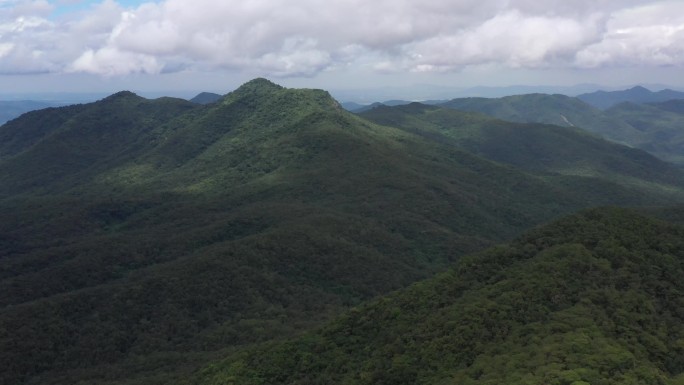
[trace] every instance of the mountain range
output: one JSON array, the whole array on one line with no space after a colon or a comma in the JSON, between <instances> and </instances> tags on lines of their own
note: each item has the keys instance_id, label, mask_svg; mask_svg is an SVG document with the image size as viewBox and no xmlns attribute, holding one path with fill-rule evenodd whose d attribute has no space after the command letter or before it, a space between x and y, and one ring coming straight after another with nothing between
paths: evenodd
<instances>
[{"instance_id":1,"label":"mountain range","mask_svg":"<svg viewBox=\"0 0 684 385\"><path fill-rule=\"evenodd\" d=\"M678 298L681 264L678 227L623 210L589 211L519 237L526 231L582 209L601 205L670 206L684 202L684 172L640 150L607 141L575 128L501 121L484 115L419 104L378 108L357 116L346 111L325 90L287 89L258 78L206 105L175 98L146 99L125 90L93 103L30 112L0 127L0 331L0 383L6 384L339 383L398 383L453 379L475 382L479 375L497 382L506 373L484 370L507 359L496 346L511 347L524 373L525 354L546 362L539 370L550 373L576 346L564 339L579 324L587 327L566 338L603 338L603 351L581 344L587 353L566 370L588 369L562 378L588 382L607 373L614 378L670 381L681 372ZM644 342L632 348L605 330L631 327L637 303L653 308L644 333L633 330L624 339ZM524 348L508 337L539 335ZM464 342L458 345L445 332L457 325ZM595 314L603 303L624 320ZM559 348L554 360L532 347ZM529 314L510 317L530 297ZM597 363L593 357L610 353L620 357ZM628 289L632 303L616 295ZM413 334L404 329L426 320ZM527 281L520 295L510 289ZM512 245L481 250L514 239ZM559 331L554 322L571 325ZM635 254L620 255L624 247Z\"/></svg>"},{"instance_id":2,"label":"mountain range","mask_svg":"<svg viewBox=\"0 0 684 385\"><path fill-rule=\"evenodd\" d=\"M644 87L640 86L636 86L630 89L619 91L598 91L578 95L577 98L595 107L602 109L606 109L624 102L629 102L637 104L665 102L671 100L679 100L684 99L684 92L676 91L669 89L665 89L655 92L651 91Z\"/></svg>"},{"instance_id":3,"label":"mountain range","mask_svg":"<svg viewBox=\"0 0 684 385\"><path fill-rule=\"evenodd\" d=\"M463 98L455 99L436 105L462 111L477 112L508 121L524 123L540 123L579 128L612 141L645 150L662 159L680 165L684 165L684 149L681 142L681 120L684 116L684 112L681 107L681 101L677 99L658 103L645 103L623 102L605 110L594 107L577 98L556 94L527 94L496 98Z\"/></svg>"}]
</instances>

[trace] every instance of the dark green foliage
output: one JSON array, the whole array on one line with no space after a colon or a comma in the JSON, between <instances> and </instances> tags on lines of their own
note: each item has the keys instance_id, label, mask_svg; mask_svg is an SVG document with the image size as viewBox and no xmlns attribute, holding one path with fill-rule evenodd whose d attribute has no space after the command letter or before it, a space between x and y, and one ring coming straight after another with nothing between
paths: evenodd
<instances>
[{"instance_id":1,"label":"dark green foliage","mask_svg":"<svg viewBox=\"0 0 684 385\"><path fill-rule=\"evenodd\" d=\"M3 139L3 161L0 165L0 194L8 195L31 191L56 192L80 184L86 183L103 171L138 156L154 147L159 137L154 129L197 105L180 99L164 98L153 100L147 100L129 92L120 92L93 104L65 107L33 112L0 127L0 135Z\"/></svg>"},{"instance_id":2,"label":"dark green foliage","mask_svg":"<svg viewBox=\"0 0 684 385\"><path fill-rule=\"evenodd\" d=\"M43 139L61 126L85 108L83 105L72 105L74 106L48 108L37 111L29 112L14 120L7 123L0 127L0 159L5 159L26 150Z\"/></svg>"},{"instance_id":3,"label":"dark green foliage","mask_svg":"<svg viewBox=\"0 0 684 385\"><path fill-rule=\"evenodd\" d=\"M451 271L355 309L322 328L289 342L270 344L232 355L205 368L196 378L196 384L496 384L675 384L684 370L684 280L684 228L647 218L620 209L600 209L585 212L531 232L507 246L501 246L462 259Z\"/></svg>"},{"instance_id":4,"label":"dark green foliage","mask_svg":"<svg viewBox=\"0 0 684 385\"><path fill-rule=\"evenodd\" d=\"M64 105L64 103L27 100L22 100L18 101L0 101L0 125L6 122L16 118L23 114L31 111Z\"/></svg>"},{"instance_id":5,"label":"dark green foliage","mask_svg":"<svg viewBox=\"0 0 684 385\"><path fill-rule=\"evenodd\" d=\"M176 99L147 100L124 91L96 103L28 115L0 129L13 153L0 161L0 384L82 384L111 383L166 384L210 359L257 344L299 335L351 306L408 285L443 270L461 256L514 236L527 228L580 208L600 203L653 204L672 202L673 196L622 186L604 178L561 175L557 178L487 160L456 147L447 136L377 125L347 112L324 91L285 89L262 78L248 83L213 104L203 106ZM409 374L397 371L396 379Z\"/></svg>"}]
</instances>

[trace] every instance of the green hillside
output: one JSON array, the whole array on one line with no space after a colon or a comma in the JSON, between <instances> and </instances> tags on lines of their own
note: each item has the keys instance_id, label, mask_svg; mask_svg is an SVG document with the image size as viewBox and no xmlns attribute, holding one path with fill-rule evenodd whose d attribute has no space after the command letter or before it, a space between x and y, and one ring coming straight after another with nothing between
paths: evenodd
<instances>
[{"instance_id":1,"label":"green hillside","mask_svg":"<svg viewBox=\"0 0 684 385\"><path fill-rule=\"evenodd\" d=\"M641 132L623 121L604 115L602 111L585 103L579 99L557 94L553 95L543 94L526 94L496 98L468 98L454 99L440 105L446 107L464 111L478 112L504 120L523 123L542 123L568 127L578 127L599 135L610 140L625 144L639 142L642 138Z\"/></svg>"},{"instance_id":2,"label":"green hillside","mask_svg":"<svg viewBox=\"0 0 684 385\"><path fill-rule=\"evenodd\" d=\"M30 111L63 105L63 103L55 102L38 101L30 100L15 100L11 101L0 101L0 125Z\"/></svg>"},{"instance_id":3,"label":"green hillside","mask_svg":"<svg viewBox=\"0 0 684 385\"><path fill-rule=\"evenodd\" d=\"M665 103L649 104L621 103L606 110L605 114L615 119L619 119L628 123L643 133L643 139L636 146L657 155L663 159L678 164L684 164L684 133L682 129L684 125L684 101L678 100L673 100Z\"/></svg>"},{"instance_id":4,"label":"green hillside","mask_svg":"<svg viewBox=\"0 0 684 385\"><path fill-rule=\"evenodd\" d=\"M598 209L584 212L530 232L512 243L464 258L450 271L406 289L355 308L323 327L291 341L265 345L232 355L207 367L196 376L195 384L572 384L682 384L684 369L684 295L684 228L618 209Z\"/></svg>"},{"instance_id":5,"label":"green hillside","mask_svg":"<svg viewBox=\"0 0 684 385\"><path fill-rule=\"evenodd\" d=\"M195 104L180 99L166 98L148 100L129 92L119 92L96 103L49 109L30 113L0 127L0 137L2 144L0 150L0 196L28 193L56 193L75 186L90 183L95 176L128 160L133 159L154 147L159 137L155 130L182 113L195 108Z\"/></svg>"},{"instance_id":6,"label":"green hillside","mask_svg":"<svg viewBox=\"0 0 684 385\"><path fill-rule=\"evenodd\" d=\"M166 384L188 374L207 361L259 344L299 336L352 306L440 273L463 255L516 236L524 230L580 208L603 204L644 205L668 204L679 201L678 196L636 185L627 186L600 176L561 175L557 177L488 160L458 147L444 135L379 125L343 110L326 91L287 89L257 78L212 104L200 105L172 98L149 100L124 91L95 103L32 113L0 128L3 149L0 158L0 365L0 384Z\"/></svg>"},{"instance_id":7,"label":"green hillside","mask_svg":"<svg viewBox=\"0 0 684 385\"><path fill-rule=\"evenodd\" d=\"M531 122L552 124L560 126L580 128L609 140L644 150L666 161L683 166L681 135L682 109L680 100L649 104L640 104L629 102L615 103L604 111L589 105L578 99L560 95L531 94L492 99L480 98L455 99L441 105L442 106L464 111L479 112L504 120L515 122Z\"/></svg>"},{"instance_id":8,"label":"green hillside","mask_svg":"<svg viewBox=\"0 0 684 385\"><path fill-rule=\"evenodd\" d=\"M406 106L376 108L359 115L376 123L390 125L423 135L442 136L444 140L450 140L457 146L479 156L495 161L508 164L524 170L551 174L548 178L560 175L570 176L601 177L619 184L647 189L661 189L663 193L683 184L682 173L675 167L644 152L598 138L578 128L541 124L522 124L493 119L484 115L463 112L440 107L414 103Z\"/></svg>"}]
</instances>

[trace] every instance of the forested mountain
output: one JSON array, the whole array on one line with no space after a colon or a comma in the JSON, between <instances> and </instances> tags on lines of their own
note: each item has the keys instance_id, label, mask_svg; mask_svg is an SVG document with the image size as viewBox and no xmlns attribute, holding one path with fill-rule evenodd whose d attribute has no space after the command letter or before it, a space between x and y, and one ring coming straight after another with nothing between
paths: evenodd
<instances>
[{"instance_id":1,"label":"forested mountain","mask_svg":"<svg viewBox=\"0 0 684 385\"><path fill-rule=\"evenodd\" d=\"M628 123L643 133L643 138L637 146L645 150L658 155L665 160L679 164L684 164L684 121L684 101L673 100L665 103L649 104L637 104L629 102L620 103L606 110L605 114L612 118L621 120Z\"/></svg>"},{"instance_id":2,"label":"forested mountain","mask_svg":"<svg viewBox=\"0 0 684 385\"><path fill-rule=\"evenodd\" d=\"M542 123L568 127L578 127L597 134L614 141L627 144L638 142L643 138L641 132L628 124L619 120L608 117L600 110L587 104L579 99L563 95L533 94L526 94L496 98L467 98L455 99L439 105L463 111L478 112L504 120L508 121L526 123Z\"/></svg>"},{"instance_id":3,"label":"forested mountain","mask_svg":"<svg viewBox=\"0 0 684 385\"><path fill-rule=\"evenodd\" d=\"M27 112L31 111L60 105L62 103L53 103L40 101L24 100L19 101L0 101L0 125L19 116Z\"/></svg>"},{"instance_id":4,"label":"forested mountain","mask_svg":"<svg viewBox=\"0 0 684 385\"><path fill-rule=\"evenodd\" d=\"M664 102L654 103L649 103L649 104L658 108L662 110L682 114L684 114L684 99L675 99L673 100L669 100Z\"/></svg>"},{"instance_id":5,"label":"forested mountain","mask_svg":"<svg viewBox=\"0 0 684 385\"><path fill-rule=\"evenodd\" d=\"M377 124L344 110L326 91L287 89L257 78L207 106L172 98L149 100L124 91L94 103L32 112L0 127L0 346L0 384L166 384L185 377L207 361L255 346L296 336L323 324L349 307L441 272L462 256L520 234L523 230L584 207L608 204L651 206L682 202L681 174L662 163L627 152L614 159L625 167L596 164L601 173L582 175L520 165L474 152L456 138L457 123L443 128ZM590 140L560 142L587 145L609 152L616 148ZM615 175L629 176L631 183L622 183ZM480 115L460 115L488 122Z\"/></svg>"},{"instance_id":6,"label":"forested mountain","mask_svg":"<svg viewBox=\"0 0 684 385\"><path fill-rule=\"evenodd\" d=\"M604 111L589 105L578 99L561 95L529 94L494 99L478 98L455 99L441 105L442 106L463 111L478 112L507 121L545 123L568 127L577 127L598 135L606 139L644 150L666 161L675 163L680 166L684 165L681 144L677 138L681 129L682 112L678 100L652 104L641 104L627 103L619 104Z\"/></svg>"},{"instance_id":7,"label":"forested mountain","mask_svg":"<svg viewBox=\"0 0 684 385\"><path fill-rule=\"evenodd\" d=\"M670 89L667 89L655 92L649 90L641 86L637 86L630 89L621 91L598 91L591 93L581 94L576 97L595 107L602 109L606 109L624 102L628 102L638 104L663 102L675 99L684 99L684 92L675 91Z\"/></svg>"},{"instance_id":8,"label":"forested mountain","mask_svg":"<svg viewBox=\"0 0 684 385\"><path fill-rule=\"evenodd\" d=\"M207 92L203 92L190 99L191 102L201 104L208 104L216 102L223 97L221 96L223 95Z\"/></svg>"},{"instance_id":9,"label":"forested mountain","mask_svg":"<svg viewBox=\"0 0 684 385\"><path fill-rule=\"evenodd\" d=\"M664 162L645 152L601 139L578 128L534 123L522 124L498 120L485 115L464 112L442 107L414 103L406 106L379 107L359 115L374 122L402 128L421 135L442 136L444 140L449 140L459 147L484 158L512 165L523 170L564 175L585 176L598 176L626 186L633 185L637 178L642 185L645 181L661 186L682 184L681 171L671 164Z\"/></svg>"},{"instance_id":10,"label":"forested mountain","mask_svg":"<svg viewBox=\"0 0 684 385\"><path fill-rule=\"evenodd\" d=\"M390 295L355 308L325 326L291 341L265 345L234 354L205 368L196 378L195 384L504 384L681 384L684 377L684 280L684 228L618 209L594 209L531 231L512 243L461 259L450 271Z\"/></svg>"}]
</instances>

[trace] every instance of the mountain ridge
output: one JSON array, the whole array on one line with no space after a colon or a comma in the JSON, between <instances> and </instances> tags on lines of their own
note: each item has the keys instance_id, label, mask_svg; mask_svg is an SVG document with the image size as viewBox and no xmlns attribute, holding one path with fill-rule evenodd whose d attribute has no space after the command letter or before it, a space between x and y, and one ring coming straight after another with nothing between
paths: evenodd
<instances>
[{"instance_id":1,"label":"mountain ridge","mask_svg":"<svg viewBox=\"0 0 684 385\"><path fill-rule=\"evenodd\" d=\"M228 94L218 103L201 105L178 99L149 100L124 93L107 100L68 109L36 112L0 129L0 134L48 131L29 145L13 143L18 154L0 159L0 212L0 368L0 382L27 384L51 382L56 384L171 383L217 357L263 343L298 336L350 307L436 274L464 255L518 235L527 228L594 204L654 205L675 203L677 199L622 186L598 177L564 176L551 180L546 175L477 156L429 130L409 130L375 123L345 111L326 91L287 89L260 78ZM57 179L48 166L62 172ZM488 120L474 113L465 117Z\"/></svg>"},{"instance_id":2,"label":"mountain ridge","mask_svg":"<svg viewBox=\"0 0 684 385\"><path fill-rule=\"evenodd\" d=\"M659 160L647 153L603 140L577 128L537 124L523 124L507 122L476 113L467 113L442 107L413 103L405 106L381 107L359 114L364 117L379 124L387 124L425 134L429 132L451 138L455 145L462 147L468 151L488 159L512 165L525 170L558 173L566 175L621 175L616 179L625 179L630 177L643 178L656 182L681 184L680 171L675 167Z\"/></svg>"},{"instance_id":3,"label":"mountain ridge","mask_svg":"<svg viewBox=\"0 0 684 385\"><path fill-rule=\"evenodd\" d=\"M600 109L606 109L614 106L622 102L631 102L639 104L663 102L675 99L684 99L684 92L675 91L670 89L665 89L655 92L641 86L636 86L630 89L619 91L598 91L591 93L580 94L576 97Z\"/></svg>"}]
</instances>

